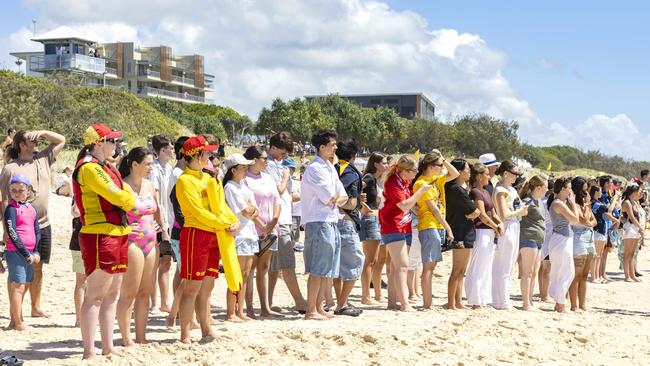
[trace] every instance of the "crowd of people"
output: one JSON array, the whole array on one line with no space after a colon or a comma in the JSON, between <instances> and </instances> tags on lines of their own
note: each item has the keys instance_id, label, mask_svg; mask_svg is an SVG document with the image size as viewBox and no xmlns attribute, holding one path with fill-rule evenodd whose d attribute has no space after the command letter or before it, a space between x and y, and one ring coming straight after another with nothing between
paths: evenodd
<instances>
[{"instance_id":1,"label":"crowd of people","mask_svg":"<svg viewBox=\"0 0 650 366\"><path fill-rule=\"evenodd\" d=\"M113 354L113 334L116 318L124 346L146 342L148 315L154 306L167 313L166 325L173 329L179 319L181 342L191 343L190 330L199 327L203 337L212 336L211 294L220 271L227 282L226 321L239 322L283 316L284 310L272 304L279 278L287 285L295 310L309 320L326 320L336 316L359 316L364 312L350 300L350 293L360 279L362 305L386 305L387 309L409 312L420 302L424 311L433 308L433 274L445 251L451 251L451 269L447 284L447 308L451 310L488 307L511 310L510 277L517 266L524 311L538 311L533 296L537 285L541 301L554 301L556 312L587 311L587 283L610 283L605 269L608 253L617 248L626 282L640 282L636 259L647 226L648 170L625 185L607 176L593 178L529 176L511 160L498 162L494 154L485 153L474 164L461 157L449 160L437 149L418 156L400 155L394 163L389 155L373 151L361 171L356 160L362 150L353 140L339 141L335 132L325 130L314 133L311 140L315 153L313 160L290 158L295 144L290 134L284 131L271 136L267 147L252 145L243 153L219 154L219 147L202 136L153 136L150 147L116 152L123 135L100 122L87 128L74 168L57 179L56 194L72 196L72 233L69 246L76 280L73 297L86 360L95 356L94 337L99 323L103 355ZM30 292L32 316L47 316L40 303L44 264L49 262L52 246L49 212L50 167L65 144L64 136L50 131L13 131L6 146L5 163L0 176L11 329L26 330L22 312L23 297ZM301 289L297 274L296 257L303 250L307 287ZM386 299L382 294L384 268L387 276ZM169 280L173 260L177 263L173 281ZM254 288L257 293L259 313L255 312ZM132 314L135 325L135 340L131 334ZM43 139L49 146L37 150ZM304 229L304 245L299 242Z\"/></svg>"}]
</instances>

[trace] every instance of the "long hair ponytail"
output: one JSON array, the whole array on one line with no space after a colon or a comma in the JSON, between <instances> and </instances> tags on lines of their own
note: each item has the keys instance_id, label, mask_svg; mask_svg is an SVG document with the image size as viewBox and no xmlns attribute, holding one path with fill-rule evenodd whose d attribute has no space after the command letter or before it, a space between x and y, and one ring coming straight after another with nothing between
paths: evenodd
<instances>
[{"instance_id":1,"label":"long hair ponytail","mask_svg":"<svg viewBox=\"0 0 650 366\"><path fill-rule=\"evenodd\" d=\"M530 194L534 189L547 185L546 181L543 177L539 175L534 175L536 176L531 177L524 185L519 192L519 196L523 198Z\"/></svg>"},{"instance_id":2,"label":"long hair ponytail","mask_svg":"<svg viewBox=\"0 0 650 366\"><path fill-rule=\"evenodd\" d=\"M429 166L433 165L436 161L440 159L441 156L442 155L436 152L432 152L425 154L421 160L418 165L418 171L411 183L411 189L413 189L413 186L420 176L424 174Z\"/></svg>"},{"instance_id":3,"label":"long hair ponytail","mask_svg":"<svg viewBox=\"0 0 650 366\"><path fill-rule=\"evenodd\" d=\"M118 169L122 178L126 178L127 176L131 174L131 167L133 162L142 163L146 157L153 154L151 151L143 147L137 147L131 150L130 150L126 157L123 158L120 164Z\"/></svg>"},{"instance_id":4,"label":"long hair ponytail","mask_svg":"<svg viewBox=\"0 0 650 366\"><path fill-rule=\"evenodd\" d=\"M561 177L563 178L557 178L554 183L553 190L553 191L548 198L547 204L547 208L550 209L552 203L555 199L557 195L558 194L559 194L565 186L570 183L570 179L569 178L565 178Z\"/></svg>"},{"instance_id":5,"label":"long hair ponytail","mask_svg":"<svg viewBox=\"0 0 650 366\"><path fill-rule=\"evenodd\" d=\"M390 178L393 175L402 171L415 168L417 165L417 163L413 157L409 155L405 154L401 155L396 164L390 167L386 175L386 179Z\"/></svg>"}]
</instances>

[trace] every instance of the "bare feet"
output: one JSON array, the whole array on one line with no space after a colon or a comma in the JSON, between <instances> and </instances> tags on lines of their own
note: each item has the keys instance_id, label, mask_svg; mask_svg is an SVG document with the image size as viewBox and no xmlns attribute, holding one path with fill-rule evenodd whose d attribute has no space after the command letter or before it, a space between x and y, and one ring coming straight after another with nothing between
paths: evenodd
<instances>
[{"instance_id":1,"label":"bare feet","mask_svg":"<svg viewBox=\"0 0 650 366\"><path fill-rule=\"evenodd\" d=\"M627 278L623 281L628 282L634 282L631 278Z\"/></svg>"},{"instance_id":2,"label":"bare feet","mask_svg":"<svg viewBox=\"0 0 650 366\"><path fill-rule=\"evenodd\" d=\"M456 310L456 307L453 305L447 304L443 307L446 308L448 310Z\"/></svg>"},{"instance_id":3,"label":"bare feet","mask_svg":"<svg viewBox=\"0 0 650 366\"><path fill-rule=\"evenodd\" d=\"M24 322L19 322L21 323L10 323L8 327L10 329L12 329L18 331L23 331L29 329L29 325L28 327Z\"/></svg>"},{"instance_id":4,"label":"bare feet","mask_svg":"<svg viewBox=\"0 0 650 366\"><path fill-rule=\"evenodd\" d=\"M82 357L82 360L89 360L94 358L95 357L95 353L94 349L89 353L85 353L85 351Z\"/></svg>"},{"instance_id":5,"label":"bare feet","mask_svg":"<svg viewBox=\"0 0 650 366\"><path fill-rule=\"evenodd\" d=\"M260 315L263 318L267 317L272 318L278 318L283 317L285 316L281 314L272 310L268 310L270 311L262 311Z\"/></svg>"},{"instance_id":6,"label":"bare feet","mask_svg":"<svg viewBox=\"0 0 650 366\"><path fill-rule=\"evenodd\" d=\"M107 349L102 350L102 355L107 356L111 357L109 358L118 357L123 357L123 354L119 352L118 352L113 348L112 347Z\"/></svg>"},{"instance_id":7,"label":"bare feet","mask_svg":"<svg viewBox=\"0 0 650 366\"><path fill-rule=\"evenodd\" d=\"M171 312L171 308L168 306L161 306L159 310L162 312L169 313Z\"/></svg>"},{"instance_id":8,"label":"bare feet","mask_svg":"<svg viewBox=\"0 0 650 366\"><path fill-rule=\"evenodd\" d=\"M400 306L396 303L397 304L390 304L390 302L387 306L387 309L390 310L400 310Z\"/></svg>"},{"instance_id":9,"label":"bare feet","mask_svg":"<svg viewBox=\"0 0 650 366\"><path fill-rule=\"evenodd\" d=\"M209 328L207 332L203 334L202 335L202 340L206 338L207 337L213 337L211 338L216 339L217 337L217 335L212 328Z\"/></svg>"},{"instance_id":10,"label":"bare feet","mask_svg":"<svg viewBox=\"0 0 650 366\"><path fill-rule=\"evenodd\" d=\"M304 319L307 320L319 320L317 321L329 320L330 318L321 314L317 312L315 313L306 313Z\"/></svg>"},{"instance_id":11,"label":"bare feet","mask_svg":"<svg viewBox=\"0 0 650 366\"><path fill-rule=\"evenodd\" d=\"M272 309L270 310L274 312L281 313L283 309L278 306L273 306L269 309Z\"/></svg>"},{"instance_id":12,"label":"bare feet","mask_svg":"<svg viewBox=\"0 0 650 366\"><path fill-rule=\"evenodd\" d=\"M475 310L480 310L484 308L480 305L472 305L472 309Z\"/></svg>"},{"instance_id":13,"label":"bare feet","mask_svg":"<svg viewBox=\"0 0 650 366\"><path fill-rule=\"evenodd\" d=\"M631 279L635 282L641 282L641 279L637 278L638 277L634 277Z\"/></svg>"},{"instance_id":14,"label":"bare feet","mask_svg":"<svg viewBox=\"0 0 650 366\"><path fill-rule=\"evenodd\" d=\"M190 344L192 343L191 338L192 337L188 337L186 338L181 338L180 341L181 342L185 344Z\"/></svg>"},{"instance_id":15,"label":"bare feet","mask_svg":"<svg viewBox=\"0 0 650 366\"><path fill-rule=\"evenodd\" d=\"M190 329L194 330L195 329L200 329L200 325L197 321L193 321L191 324Z\"/></svg>"},{"instance_id":16,"label":"bare feet","mask_svg":"<svg viewBox=\"0 0 650 366\"><path fill-rule=\"evenodd\" d=\"M586 305L582 305L584 306L580 306L580 309L584 312L588 312L588 309Z\"/></svg>"},{"instance_id":17,"label":"bare feet","mask_svg":"<svg viewBox=\"0 0 650 366\"><path fill-rule=\"evenodd\" d=\"M46 313L40 309L32 309L31 317L39 317L50 318L50 315Z\"/></svg>"},{"instance_id":18,"label":"bare feet","mask_svg":"<svg viewBox=\"0 0 650 366\"><path fill-rule=\"evenodd\" d=\"M246 316L249 318L253 320L256 320L257 318L253 310L248 311L247 309Z\"/></svg>"},{"instance_id":19,"label":"bare feet","mask_svg":"<svg viewBox=\"0 0 650 366\"><path fill-rule=\"evenodd\" d=\"M361 303L364 305L379 305L379 302L378 302L371 298L362 298Z\"/></svg>"},{"instance_id":20,"label":"bare feet","mask_svg":"<svg viewBox=\"0 0 650 366\"><path fill-rule=\"evenodd\" d=\"M256 320L252 318L251 318L246 315L243 314L239 314L237 315L242 321L246 322Z\"/></svg>"},{"instance_id":21,"label":"bare feet","mask_svg":"<svg viewBox=\"0 0 650 366\"><path fill-rule=\"evenodd\" d=\"M415 312L415 309L409 305L407 305L400 308L401 313L402 312Z\"/></svg>"},{"instance_id":22,"label":"bare feet","mask_svg":"<svg viewBox=\"0 0 650 366\"><path fill-rule=\"evenodd\" d=\"M334 315L333 311L326 311L323 309L318 309L317 311L319 315L326 317L326 318L330 319L334 317Z\"/></svg>"},{"instance_id":23,"label":"bare feet","mask_svg":"<svg viewBox=\"0 0 650 366\"><path fill-rule=\"evenodd\" d=\"M523 309L525 311L536 312L538 312L541 311L537 308L531 305L529 306L524 306Z\"/></svg>"},{"instance_id":24,"label":"bare feet","mask_svg":"<svg viewBox=\"0 0 650 366\"><path fill-rule=\"evenodd\" d=\"M124 347L130 347L135 345L135 344L130 337L122 340L123 346Z\"/></svg>"},{"instance_id":25,"label":"bare feet","mask_svg":"<svg viewBox=\"0 0 650 366\"><path fill-rule=\"evenodd\" d=\"M236 315L232 314L234 315L227 316L225 319L225 321L229 322L238 323L243 323L244 321L244 320Z\"/></svg>"}]
</instances>

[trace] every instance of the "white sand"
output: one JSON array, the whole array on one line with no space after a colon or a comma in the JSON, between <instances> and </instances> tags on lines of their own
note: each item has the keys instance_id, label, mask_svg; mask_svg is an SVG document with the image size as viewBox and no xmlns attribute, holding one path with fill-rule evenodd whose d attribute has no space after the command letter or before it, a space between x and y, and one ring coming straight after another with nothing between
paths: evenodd
<instances>
[{"instance_id":1,"label":"white sand","mask_svg":"<svg viewBox=\"0 0 650 366\"><path fill-rule=\"evenodd\" d=\"M611 255L608 267L611 276L617 280L613 283L588 285L589 313L561 314L552 313L553 304L537 303L542 312L534 313L512 310L449 311L442 308L446 301L446 282L451 259L448 253L437 271L444 277L434 277L435 311L405 314L381 309L368 309L358 318L338 317L326 322L303 321L301 316L287 310L284 320L261 320L240 324L221 322L214 326L220 337L212 342L186 345L177 342L179 333L167 331L164 326L164 314L157 313L150 316L147 336L151 344L129 348L117 347L126 356L120 359L98 356L91 364L198 365L248 364L438 364L478 365L489 364L567 364L637 365L650 364L650 270L649 248L644 248L639 257L644 282L637 284L623 283L616 257ZM74 309L72 299L74 282L68 245L70 231L69 199L52 195L51 201L51 220L53 224L54 246L51 264L46 265L43 308L53 316L49 319L30 317L28 296L24 308L26 322L33 327L23 332L8 330L8 306L6 294L0 296L0 321L3 327L0 337L0 348L12 351L32 365L68 365L81 364L80 331L74 327ZM214 312L216 318L223 320L225 304L225 280L218 279L212 301L224 307ZM274 304L289 309L292 305L285 284L278 284ZM514 278L511 283L515 306L520 307L518 281ZM350 298L359 308L360 290L357 285ZM307 277L300 275L299 279L304 292ZM116 325L115 345L122 344ZM299 255L298 269L304 269ZM200 333L196 330L193 337L198 340Z\"/></svg>"}]
</instances>

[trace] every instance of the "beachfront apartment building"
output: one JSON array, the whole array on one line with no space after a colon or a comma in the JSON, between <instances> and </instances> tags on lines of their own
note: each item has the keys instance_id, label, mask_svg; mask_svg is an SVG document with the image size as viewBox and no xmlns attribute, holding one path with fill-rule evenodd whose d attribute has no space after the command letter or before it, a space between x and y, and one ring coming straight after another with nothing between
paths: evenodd
<instances>
[{"instance_id":1,"label":"beachfront apartment building","mask_svg":"<svg viewBox=\"0 0 650 366\"><path fill-rule=\"evenodd\" d=\"M358 104L363 107L368 108L388 107L394 109L402 118L413 119L434 120L437 105L422 93L416 93L392 94L358 94L338 95L341 97ZM325 97L321 95L319 96L305 96L306 101Z\"/></svg>"},{"instance_id":2,"label":"beachfront apartment building","mask_svg":"<svg viewBox=\"0 0 650 366\"><path fill-rule=\"evenodd\" d=\"M140 97L158 97L182 103L209 103L205 96L207 92L212 92L214 87L214 76L206 73L204 69L204 57L198 54L188 55L174 55L170 47L163 45L151 47L137 47L131 42L99 43L80 33L64 26L37 36L31 40L43 44L43 51L27 52L14 52L10 54L25 63L26 76L47 77L56 71L65 71L74 73L79 76L82 84L93 87L117 88L134 94Z\"/></svg>"}]
</instances>

